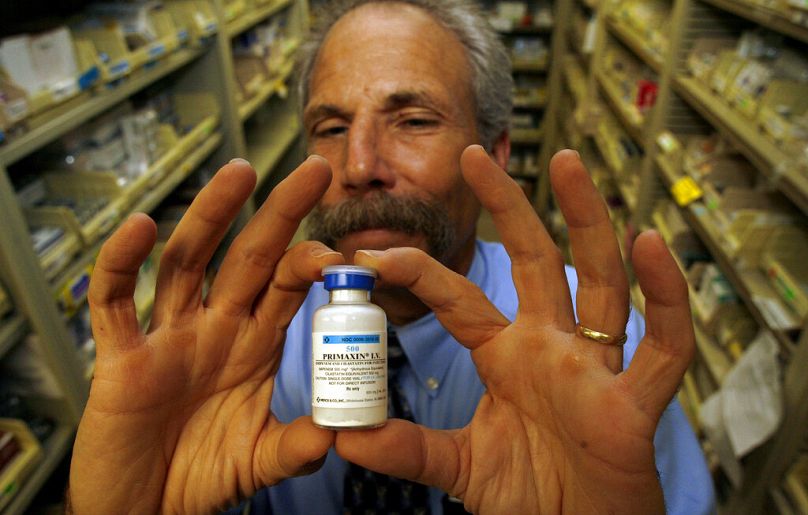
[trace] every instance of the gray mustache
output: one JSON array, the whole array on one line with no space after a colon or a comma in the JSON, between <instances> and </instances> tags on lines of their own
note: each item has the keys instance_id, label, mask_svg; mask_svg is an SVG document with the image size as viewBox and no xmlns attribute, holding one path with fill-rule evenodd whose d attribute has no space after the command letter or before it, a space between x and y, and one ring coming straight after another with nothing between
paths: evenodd
<instances>
[{"instance_id":1,"label":"gray mustache","mask_svg":"<svg viewBox=\"0 0 808 515\"><path fill-rule=\"evenodd\" d=\"M454 228L450 222L448 211L439 202L413 197L395 197L385 193L380 193L361 198L350 198L335 205L326 207L318 206L309 215L306 228L310 239L320 241L333 248L340 239L353 232L372 229L388 229L402 232L409 235L423 235L426 239L430 254L436 257L443 256L454 243L456 236Z\"/></svg>"}]
</instances>

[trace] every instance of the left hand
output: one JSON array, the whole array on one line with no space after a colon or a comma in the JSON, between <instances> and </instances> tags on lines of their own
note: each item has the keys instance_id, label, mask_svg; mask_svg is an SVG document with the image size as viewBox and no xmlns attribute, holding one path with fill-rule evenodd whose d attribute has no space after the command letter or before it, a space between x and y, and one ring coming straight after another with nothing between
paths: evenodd
<instances>
[{"instance_id":1,"label":"left hand","mask_svg":"<svg viewBox=\"0 0 808 515\"><path fill-rule=\"evenodd\" d=\"M392 249L384 252L356 253L356 264L377 268L383 281L407 287L435 312L439 320L460 343L469 348L486 391L469 426L445 432L394 419L379 430L338 433L335 447L342 457L373 470L436 486L463 500L467 510L483 513L664 513L663 496L654 461L654 434L661 415L675 393L695 349L686 282L658 234L648 233L638 236L632 255L636 274L646 298L647 331L628 370L622 371L622 347L604 345L575 334L575 320L561 256L519 187L477 147L468 148L461 159L464 178L493 217L512 262L512 272L520 303L516 320L511 324L474 285L417 249ZM618 245L604 204L576 153L565 151L554 156L549 169L556 198L567 222L578 274L577 313L583 325L615 336L624 333L629 309L628 285Z\"/></svg>"}]
</instances>

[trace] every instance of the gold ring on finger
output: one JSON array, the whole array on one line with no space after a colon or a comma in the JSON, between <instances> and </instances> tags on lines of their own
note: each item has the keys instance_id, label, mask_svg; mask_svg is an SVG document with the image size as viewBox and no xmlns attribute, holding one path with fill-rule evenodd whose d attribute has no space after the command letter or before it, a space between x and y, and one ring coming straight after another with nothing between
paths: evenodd
<instances>
[{"instance_id":1,"label":"gold ring on finger","mask_svg":"<svg viewBox=\"0 0 808 515\"><path fill-rule=\"evenodd\" d=\"M614 336L598 331L589 328L584 326L580 323L576 323L576 334L583 337L604 345L621 346L627 341L627 335L624 333L618 336Z\"/></svg>"}]
</instances>

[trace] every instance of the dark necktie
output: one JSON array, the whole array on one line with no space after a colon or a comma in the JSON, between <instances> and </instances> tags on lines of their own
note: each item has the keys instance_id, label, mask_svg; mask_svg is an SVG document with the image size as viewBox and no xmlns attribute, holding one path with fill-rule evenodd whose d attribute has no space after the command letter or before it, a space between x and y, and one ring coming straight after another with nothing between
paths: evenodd
<instances>
[{"instance_id":1,"label":"dark necktie","mask_svg":"<svg viewBox=\"0 0 808 515\"><path fill-rule=\"evenodd\" d=\"M429 506L428 488L420 484L373 472L351 463L345 478L344 493L344 513L352 515L358 514L365 515L375 514L426 515L430 513ZM413 414L398 381L398 373L407 360L394 331L388 330L388 380L389 416L414 421Z\"/></svg>"}]
</instances>

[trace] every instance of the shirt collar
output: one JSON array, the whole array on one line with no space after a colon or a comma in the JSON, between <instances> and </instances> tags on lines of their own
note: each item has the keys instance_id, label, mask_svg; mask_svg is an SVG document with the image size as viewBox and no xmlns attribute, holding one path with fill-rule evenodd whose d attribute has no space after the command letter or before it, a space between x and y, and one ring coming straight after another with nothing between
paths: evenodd
<instances>
[{"instance_id":1,"label":"shirt collar","mask_svg":"<svg viewBox=\"0 0 808 515\"><path fill-rule=\"evenodd\" d=\"M449 368L459 352L466 352L465 348L454 339L442 326L432 311L414 322L401 326L392 326L396 333L410 365L418 381L430 397L435 397L439 392L444 379ZM478 286L482 286L486 271L485 263L478 244L475 248L474 256L466 278Z\"/></svg>"}]
</instances>

